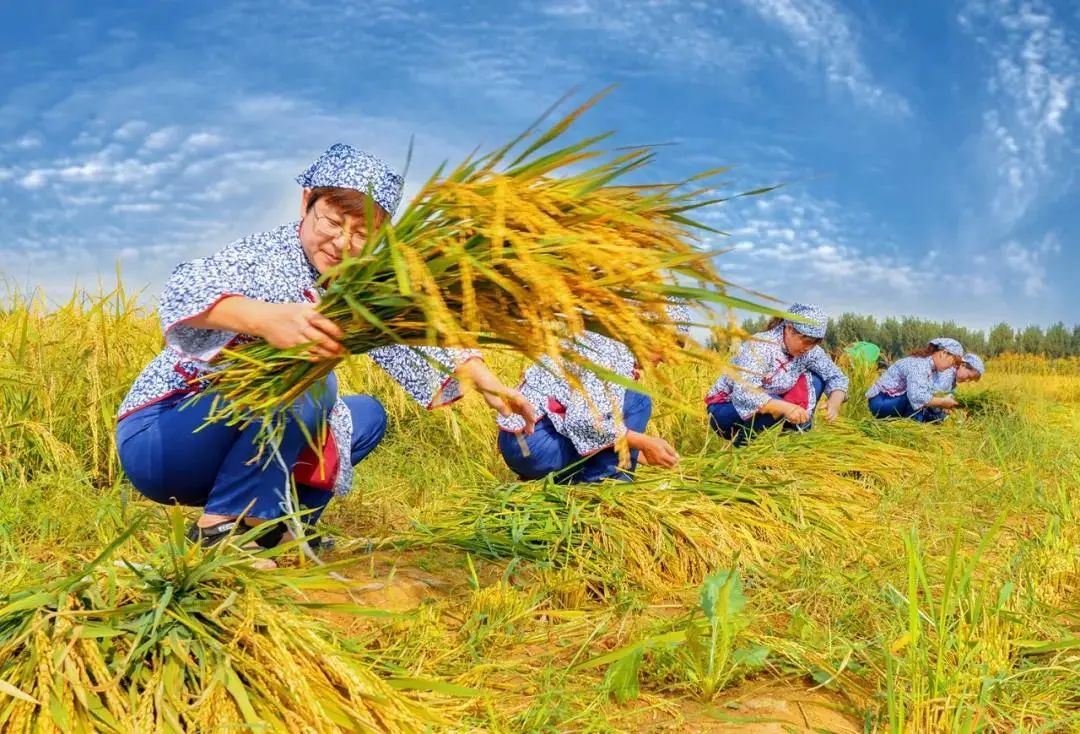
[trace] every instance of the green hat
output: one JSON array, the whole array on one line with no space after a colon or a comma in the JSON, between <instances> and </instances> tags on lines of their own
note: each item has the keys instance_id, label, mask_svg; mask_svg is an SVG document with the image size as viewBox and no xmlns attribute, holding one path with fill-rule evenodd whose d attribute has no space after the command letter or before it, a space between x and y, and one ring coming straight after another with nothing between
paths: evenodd
<instances>
[{"instance_id":1,"label":"green hat","mask_svg":"<svg viewBox=\"0 0 1080 734\"><path fill-rule=\"evenodd\" d=\"M872 365L876 364L880 356L881 350L877 345L869 342L861 341L854 343L845 349L845 350L852 362L860 362L868 365Z\"/></svg>"}]
</instances>

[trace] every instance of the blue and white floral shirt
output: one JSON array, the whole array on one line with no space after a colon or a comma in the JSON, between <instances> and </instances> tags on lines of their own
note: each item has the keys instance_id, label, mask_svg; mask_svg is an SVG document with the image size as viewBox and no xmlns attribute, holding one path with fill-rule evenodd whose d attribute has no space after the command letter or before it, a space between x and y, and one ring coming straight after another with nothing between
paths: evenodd
<instances>
[{"instance_id":1,"label":"blue and white floral shirt","mask_svg":"<svg viewBox=\"0 0 1080 734\"><path fill-rule=\"evenodd\" d=\"M935 373L934 380L935 392L940 393L951 393L955 392L957 385L957 368L951 367Z\"/></svg>"},{"instance_id":2,"label":"blue and white floral shirt","mask_svg":"<svg viewBox=\"0 0 1080 734\"><path fill-rule=\"evenodd\" d=\"M602 379L590 371L576 364L556 361L546 355L526 370L519 390L531 404L538 420L546 416L559 434L568 438L582 457L612 446L627 431L622 418L626 387ZM567 346L584 359L627 379L637 379L637 361L629 348L617 340L592 332L586 332ZM679 302L667 306L667 316L680 333L687 333L693 320L689 307ZM497 418L501 431L520 432L524 427L524 419L516 414Z\"/></svg>"},{"instance_id":3,"label":"blue and white floral shirt","mask_svg":"<svg viewBox=\"0 0 1080 734\"><path fill-rule=\"evenodd\" d=\"M579 455L586 456L611 446L627 431L621 419L626 390L623 386L606 381L578 365L558 362L545 355L526 370L519 390L532 405L538 420L546 415L558 433L570 439ZM635 379L636 360L631 351L619 341L587 331L573 342L571 349L584 359L628 379ZM516 414L497 418L500 429L511 432L520 432L524 427L524 419ZM571 382L572 377L580 383L580 389Z\"/></svg>"},{"instance_id":4,"label":"blue and white floral shirt","mask_svg":"<svg viewBox=\"0 0 1080 734\"><path fill-rule=\"evenodd\" d=\"M737 376L723 375L715 382L706 395L706 403L730 401L742 419L749 419L760 410L769 400L778 398L793 388L802 376L811 373L818 375L824 382L823 391L826 396L837 390L847 393L849 382L847 376L839 369L822 347L816 346L796 358L786 352L783 343L783 324L773 329L756 334L742 345L731 364L739 370ZM807 379L809 406L812 411L818 400L812 380Z\"/></svg>"},{"instance_id":5,"label":"blue and white floral shirt","mask_svg":"<svg viewBox=\"0 0 1080 734\"><path fill-rule=\"evenodd\" d=\"M939 390L938 383L939 378L931 357L923 357L909 356L894 362L865 393L868 399L880 394L892 397L906 395L913 409L917 411L923 408L934 396L935 392Z\"/></svg>"},{"instance_id":6,"label":"blue and white floral shirt","mask_svg":"<svg viewBox=\"0 0 1080 734\"><path fill-rule=\"evenodd\" d=\"M209 256L178 264L168 281L160 299L159 315L165 336L165 348L141 371L119 409L119 419L170 396L198 392L203 386L197 378L218 367L208 364L224 347L251 340L251 336L190 326L183 322L206 312L225 297L237 295L273 303L298 303L314 301L321 291L317 284L319 273L306 258L298 234L298 223L290 223L269 231L248 236ZM449 374L465 360L479 356L478 351L390 345L369 351L371 358L422 405L432 408L451 403L461 395L461 384ZM351 414L340 398L330 413L329 422L342 457L335 481L335 493L344 494L351 488L353 470L348 449L352 436ZM442 367L436 367L417 352L422 352Z\"/></svg>"}]
</instances>

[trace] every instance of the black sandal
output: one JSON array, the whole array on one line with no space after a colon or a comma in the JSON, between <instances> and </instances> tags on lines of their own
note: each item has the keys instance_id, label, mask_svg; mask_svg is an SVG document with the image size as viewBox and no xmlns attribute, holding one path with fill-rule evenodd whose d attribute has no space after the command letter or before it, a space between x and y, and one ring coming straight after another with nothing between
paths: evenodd
<instances>
[{"instance_id":1,"label":"black sandal","mask_svg":"<svg viewBox=\"0 0 1080 734\"><path fill-rule=\"evenodd\" d=\"M195 522L190 525L186 535L187 539L193 543L198 543L204 548L209 548L220 543L231 535L237 537L249 531L253 526L244 525L235 520L229 520L207 527L198 527ZM285 532L285 527L279 522L274 522L272 527L255 538L253 542L264 549L274 548L280 542Z\"/></svg>"},{"instance_id":2,"label":"black sandal","mask_svg":"<svg viewBox=\"0 0 1080 734\"><path fill-rule=\"evenodd\" d=\"M333 551L336 547L336 542L333 537L325 536L317 536L306 541L313 552L322 553L328 553Z\"/></svg>"}]
</instances>

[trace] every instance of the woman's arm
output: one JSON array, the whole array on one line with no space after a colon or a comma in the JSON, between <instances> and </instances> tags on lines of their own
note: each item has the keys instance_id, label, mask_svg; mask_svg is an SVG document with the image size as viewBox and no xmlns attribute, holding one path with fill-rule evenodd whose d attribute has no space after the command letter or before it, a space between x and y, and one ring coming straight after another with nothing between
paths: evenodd
<instances>
[{"instance_id":1,"label":"woman's arm","mask_svg":"<svg viewBox=\"0 0 1080 734\"><path fill-rule=\"evenodd\" d=\"M948 395L931 398L926 404L925 406L946 409L953 409L959 406L959 402L951 395Z\"/></svg>"},{"instance_id":2,"label":"woman's arm","mask_svg":"<svg viewBox=\"0 0 1080 734\"><path fill-rule=\"evenodd\" d=\"M471 383L483 396L488 405L504 417L515 413L525 420L524 434L529 435L533 433L536 421L535 411L531 403L517 390L506 386L488 367L482 359L470 359L456 369L454 374L460 380Z\"/></svg>"},{"instance_id":3,"label":"woman's arm","mask_svg":"<svg viewBox=\"0 0 1080 734\"><path fill-rule=\"evenodd\" d=\"M845 390L836 389L829 393L826 403L826 413L825 417L828 422L836 420L839 416L842 405L847 400L847 394Z\"/></svg>"},{"instance_id":4,"label":"woman's arm","mask_svg":"<svg viewBox=\"0 0 1080 734\"><path fill-rule=\"evenodd\" d=\"M738 354L732 360L732 365L738 372L733 378L733 384L729 397L732 404L742 419L747 420L760 411L784 419L795 405L771 397L763 388L763 379L769 369L777 349L775 344L751 340L743 343Z\"/></svg>"},{"instance_id":5,"label":"woman's arm","mask_svg":"<svg viewBox=\"0 0 1080 734\"><path fill-rule=\"evenodd\" d=\"M808 422L810 418L809 412L800 406L780 399L772 398L761 407L759 411L797 425Z\"/></svg>"},{"instance_id":6,"label":"woman's arm","mask_svg":"<svg viewBox=\"0 0 1080 734\"><path fill-rule=\"evenodd\" d=\"M672 468L676 466L681 458L677 452L668 442L661 438L643 433L627 430L626 435L627 442L630 448L639 450L641 454L641 463L668 468Z\"/></svg>"},{"instance_id":7,"label":"woman's arm","mask_svg":"<svg viewBox=\"0 0 1080 734\"><path fill-rule=\"evenodd\" d=\"M209 256L182 262L176 266L166 283L159 301L158 313L167 345L189 359L210 362L239 335L257 336L278 348L288 348L311 342L315 345L308 354L315 359L340 356L343 352L338 341L342 336L337 327L316 312L314 305L307 303L269 303L288 299L283 297L290 289L282 287L292 275L274 258L273 238L254 236L237 242Z\"/></svg>"},{"instance_id":8,"label":"woman's arm","mask_svg":"<svg viewBox=\"0 0 1080 734\"><path fill-rule=\"evenodd\" d=\"M826 402L825 419L830 423L838 418L843 403L847 398L849 379L821 346L815 346L806 356L806 364L811 372L819 376L823 381L822 393L828 396Z\"/></svg>"},{"instance_id":9,"label":"woman's arm","mask_svg":"<svg viewBox=\"0 0 1080 734\"><path fill-rule=\"evenodd\" d=\"M913 410L918 411L925 407L945 407L947 406L934 403L940 399L933 397L936 391L932 372L926 369L926 359L916 359L904 364L904 369L906 385L905 393Z\"/></svg>"},{"instance_id":10,"label":"woman's arm","mask_svg":"<svg viewBox=\"0 0 1080 734\"><path fill-rule=\"evenodd\" d=\"M260 337L276 348L285 349L311 343L310 353L315 359L335 358L345 355L345 350L338 340L345 336L339 327L316 310L315 303L291 303L275 304L237 295L223 298L208 310L184 321L183 324L194 328L219 330Z\"/></svg>"}]
</instances>

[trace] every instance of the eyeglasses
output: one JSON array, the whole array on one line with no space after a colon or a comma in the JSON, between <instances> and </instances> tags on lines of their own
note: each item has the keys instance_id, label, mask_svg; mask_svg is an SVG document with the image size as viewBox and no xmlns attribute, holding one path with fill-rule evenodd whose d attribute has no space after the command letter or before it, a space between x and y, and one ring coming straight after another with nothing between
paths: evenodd
<instances>
[{"instance_id":1,"label":"eyeglasses","mask_svg":"<svg viewBox=\"0 0 1080 734\"><path fill-rule=\"evenodd\" d=\"M346 234L345 224L335 221L324 215L320 215L312 209L312 214L315 220L314 229L317 234L328 239L335 239ZM352 231L350 233L349 244L351 249L358 250L363 248L367 241L367 236L365 231Z\"/></svg>"}]
</instances>

